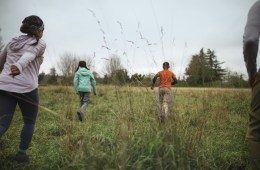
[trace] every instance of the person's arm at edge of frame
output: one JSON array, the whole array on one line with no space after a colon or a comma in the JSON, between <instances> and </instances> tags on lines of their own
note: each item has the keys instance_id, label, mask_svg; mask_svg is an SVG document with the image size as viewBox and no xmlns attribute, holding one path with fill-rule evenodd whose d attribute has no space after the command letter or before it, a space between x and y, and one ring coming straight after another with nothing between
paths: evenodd
<instances>
[{"instance_id":1,"label":"person's arm at edge of frame","mask_svg":"<svg viewBox=\"0 0 260 170\"><path fill-rule=\"evenodd\" d=\"M155 83L157 79L159 76L156 74L153 79L152 82L151 88L153 91L155 84Z\"/></svg>"}]
</instances>

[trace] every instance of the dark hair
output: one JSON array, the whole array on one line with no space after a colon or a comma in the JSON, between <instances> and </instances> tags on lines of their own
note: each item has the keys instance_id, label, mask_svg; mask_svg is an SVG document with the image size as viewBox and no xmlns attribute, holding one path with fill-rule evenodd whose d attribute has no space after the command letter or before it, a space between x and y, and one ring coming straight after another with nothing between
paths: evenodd
<instances>
[{"instance_id":1,"label":"dark hair","mask_svg":"<svg viewBox=\"0 0 260 170\"><path fill-rule=\"evenodd\" d=\"M44 24L40 17L39 17L35 15L33 15L26 17L22 22L22 24L20 28L20 31L23 33L25 33L31 36L35 36L37 41L34 45L38 44L38 42L40 38L38 35L39 30L40 31L43 31L44 29Z\"/></svg>"},{"instance_id":2,"label":"dark hair","mask_svg":"<svg viewBox=\"0 0 260 170\"><path fill-rule=\"evenodd\" d=\"M168 62L164 62L163 64L163 68L167 68L167 70L170 66Z\"/></svg>"},{"instance_id":3,"label":"dark hair","mask_svg":"<svg viewBox=\"0 0 260 170\"><path fill-rule=\"evenodd\" d=\"M79 61L78 67L77 68L75 72L77 72L79 68L79 67L83 67L89 70L90 69L86 66L86 62L84 61Z\"/></svg>"}]
</instances>

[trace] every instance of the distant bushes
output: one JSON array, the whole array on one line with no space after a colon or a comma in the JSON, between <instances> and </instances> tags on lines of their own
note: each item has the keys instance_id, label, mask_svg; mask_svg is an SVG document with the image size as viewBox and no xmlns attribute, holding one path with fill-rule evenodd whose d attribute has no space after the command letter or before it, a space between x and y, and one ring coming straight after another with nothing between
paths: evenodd
<instances>
[{"instance_id":1,"label":"distant bushes","mask_svg":"<svg viewBox=\"0 0 260 170\"><path fill-rule=\"evenodd\" d=\"M153 74L149 74L145 75L141 74L137 74L137 73L130 76L128 74L126 70L118 70L120 71L116 72L114 76L110 76L106 75L103 77L97 77L96 75L96 80L97 84L108 85L127 85L139 87L150 87L152 82ZM237 88L249 88L248 82L244 79L242 75L240 75L237 73L230 73L222 80L220 80L208 82L203 84L204 85L195 84L191 84L186 81L187 80L182 79L178 79L178 83L173 86L178 87L216 87ZM65 77L57 75L49 74L45 74L44 72L39 75L39 84L42 85L65 85L72 86L73 84L72 79L73 81L73 77ZM157 85L159 85L159 81L157 81Z\"/></svg>"}]
</instances>

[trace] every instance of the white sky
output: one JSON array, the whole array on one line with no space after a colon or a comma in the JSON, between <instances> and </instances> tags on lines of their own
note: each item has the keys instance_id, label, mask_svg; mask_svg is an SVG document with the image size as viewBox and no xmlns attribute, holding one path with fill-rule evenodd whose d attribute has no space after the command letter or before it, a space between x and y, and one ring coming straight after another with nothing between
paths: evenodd
<instances>
[{"instance_id":1,"label":"white sky","mask_svg":"<svg viewBox=\"0 0 260 170\"><path fill-rule=\"evenodd\" d=\"M164 61L174 63L173 70L177 76L184 74L184 70L191 58L191 55L198 53L201 48L209 48L215 51L219 61L224 62L223 67L241 73L246 74L242 51L242 40L244 28L248 11L251 6L256 0L40 0L0 0L0 21L1 35L5 44L9 42L11 38L20 35L19 29L24 18L30 15L37 15L41 17L45 23L44 38L47 44L47 48L45 54L45 60L40 70L48 73L51 67L55 66L58 70L57 64L60 58L64 53L68 52L83 56L95 56L91 69L101 74L103 73L105 60L102 58L109 58L109 54L116 54L120 56L124 67L128 69L130 73L155 73L161 70L161 66ZM101 46L108 46L109 50ZM103 37L105 37L106 45Z\"/></svg>"}]
</instances>

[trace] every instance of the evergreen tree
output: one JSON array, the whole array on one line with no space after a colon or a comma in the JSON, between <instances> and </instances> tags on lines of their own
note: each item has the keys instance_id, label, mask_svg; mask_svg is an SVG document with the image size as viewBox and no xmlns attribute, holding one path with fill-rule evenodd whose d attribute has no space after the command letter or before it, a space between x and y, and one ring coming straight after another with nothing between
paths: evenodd
<instances>
[{"instance_id":1,"label":"evergreen tree","mask_svg":"<svg viewBox=\"0 0 260 170\"><path fill-rule=\"evenodd\" d=\"M225 71L226 70L222 69L221 64L223 64L223 62L218 62L216 54L215 56L215 51L213 50L208 49L206 53L205 53L203 47L198 54L192 55L191 61L185 71L185 75L187 76L186 80L189 85L196 86L204 86L214 81L222 80L223 75L225 75Z\"/></svg>"},{"instance_id":2,"label":"evergreen tree","mask_svg":"<svg viewBox=\"0 0 260 170\"><path fill-rule=\"evenodd\" d=\"M223 74L224 76L226 72L225 69L222 69L221 66L224 62L220 62L217 60L217 56L215 55L215 51L213 50L208 49L206 55L206 60L208 64L209 68L209 72L211 76L211 81L212 81L222 80Z\"/></svg>"}]
</instances>

